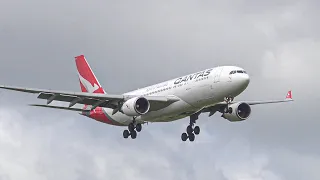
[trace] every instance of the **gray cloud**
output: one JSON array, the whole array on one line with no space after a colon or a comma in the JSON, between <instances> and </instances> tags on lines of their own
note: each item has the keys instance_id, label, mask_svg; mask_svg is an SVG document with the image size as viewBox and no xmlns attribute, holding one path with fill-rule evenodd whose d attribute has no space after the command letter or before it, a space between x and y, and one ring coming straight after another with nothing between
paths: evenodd
<instances>
[{"instance_id":1,"label":"gray cloud","mask_svg":"<svg viewBox=\"0 0 320 180\"><path fill-rule=\"evenodd\" d=\"M202 114L199 123L203 130L195 143L180 143L180 135L185 129L187 120L163 124L151 124L145 127L137 140L129 141L122 138L122 128L108 126L80 116L75 113L25 107L27 103L35 101L36 96L4 91L0 92L0 179L105 179L109 178L124 179L132 178L141 179L252 179L256 180L319 179L318 172L320 147L317 143L319 135L317 105L318 100L317 69L320 57L318 12L319 2L315 1L196 1L122 1L57 1L47 2L36 0L29 1L7 0L0 0L0 49L1 55L0 84L79 91L73 56L84 53L106 91L113 93L120 93L217 65L237 65L246 69L251 75L251 83L248 89L237 99L256 100L283 98L288 88L293 90L295 102L289 104L258 106L253 108L253 113L249 121L238 123L230 123L216 116L209 118Z\"/></svg>"}]
</instances>

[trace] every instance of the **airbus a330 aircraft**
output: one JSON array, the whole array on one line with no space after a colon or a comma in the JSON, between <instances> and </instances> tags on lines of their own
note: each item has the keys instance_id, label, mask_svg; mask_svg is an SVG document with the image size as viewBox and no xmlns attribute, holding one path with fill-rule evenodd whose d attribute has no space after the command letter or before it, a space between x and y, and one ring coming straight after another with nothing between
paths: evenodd
<instances>
[{"instance_id":1,"label":"airbus a330 aircraft","mask_svg":"<svg viewBox=\"0 0 320 180\"><path fill-rule=\"evenodd\" d=\"M30 93L38 93L38 98L47 100L47 105L35 104L30 104L33 106L59 109L77 111L83 115L107 124L119 126L128 126L128 129L123 131L123 137L127 139L130 135L133 140L137 137L137 132L142 131L142 124L149 122L168 122L173 121L187 117L190 117L190 122L186 129L186 132L182 133L181 138L184 141L189 140L194 142L196 136L201 132L199 126L195 126L196 121L201 113L209 113L209 117L218 112L222 113L222 117L232 122L244 121L251 115L251 105L274 103L287 102L293 101L291 91L289 91L285 99L281 100L263 101L249 101L233 102L234 98L241 94L248 86L250 81L249 76L245 70L239 67L233 66L223 66L204 70L140 89L120 95L111 94L107 94L100 84L86 60L83 54L75 58L81 88L82 92L71 92L7 86L0 86L0 88ZM66 102L70 103L68 107L55 106L49 105L53 100ZM75 104L82 104L84 108L74 108Z\"/></svg>"}]
</instances>

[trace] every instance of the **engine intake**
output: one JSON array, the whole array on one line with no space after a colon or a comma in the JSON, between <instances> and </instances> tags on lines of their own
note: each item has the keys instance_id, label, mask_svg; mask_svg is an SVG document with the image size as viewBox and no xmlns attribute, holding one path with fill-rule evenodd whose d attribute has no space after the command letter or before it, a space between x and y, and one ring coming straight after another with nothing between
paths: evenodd
<instances>
[{"instance_id":1,"label":"engine intake","mask_svg":"<svg viewBox=\"0 0 320 180\"><path fill-rule=\"evenodd\" d=\"M251 112L251 108L249 104L241 102L237 103L236 103L229 106L230 109L231 107L231 113L225 113L221 116L224 117L226 119L227 119L232 122L235 121L243 121L247 119L250 116Z\"/></svg>"},{"instance_id":2,"label":"engine intake","mask_svg":"<svg viewBox=\"0 0 320 180\"><path fill-rule=\"evenodd\" d=\"M146 98L142 97L136 97L128 100L123 104L121 109L123 113L129 116L136 116L145 114L149 111L150 107L150 103L149 102Z\"/></svg>"}]
</instances>

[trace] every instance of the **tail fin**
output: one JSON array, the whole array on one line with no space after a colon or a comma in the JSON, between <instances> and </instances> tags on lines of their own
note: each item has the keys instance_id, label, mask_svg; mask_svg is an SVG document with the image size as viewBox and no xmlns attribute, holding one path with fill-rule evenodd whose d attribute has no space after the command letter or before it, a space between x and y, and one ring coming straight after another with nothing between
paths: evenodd
<instances>
[{"instance_id":1,"label":"tail fin","mask_svg":"<svg viewBox=\"0 0 320 180\"><path fill-rule=\"evenodd\" d=\"M106 94L106 93L100 84L86 60L84 55L80 55L75 57L76 65L77 67L80 84L80 85L82 92Z\"/></svg>"}]
</instances>

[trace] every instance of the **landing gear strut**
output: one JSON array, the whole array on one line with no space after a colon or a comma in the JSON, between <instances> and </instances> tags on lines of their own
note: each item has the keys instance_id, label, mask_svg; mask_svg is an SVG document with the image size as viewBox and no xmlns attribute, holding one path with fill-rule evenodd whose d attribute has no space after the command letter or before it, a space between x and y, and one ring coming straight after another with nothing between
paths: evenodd
<instances>
[{"instance_id":1,"label":"landing gear strut","mask_svg":"<svg viewBox=\"0 0 320 180\"><path fill-rule=\"evenodd\" d=\"M136 122L135 117L133 117L133 121L128 125L128 130L124 130L123 132L123 136L124 138L128 138L130 135L132 139L136 139L137 135L137 132L141 132L142 128L142 125L141 124Z\"/></svg>"},{"instance_id":2,"label":"landing gear strut","mask_svg":"<svg viewBox=\"0 0 320 180\"><path fill-rule=\"evenodd\" d=\"M233 102L234 98L235 97L225 97L225 101L227 104L227 105L224 109L224 113L230 113L231 114L233 110L231 107L228 106Z\"/></svg>"},{"instance_id":3,"label":"landing gear strut","mask_svg":"<svg viewBox=\"0 0 320 180\"><path fill-rule=\"evenodd\" d=\"M234 99L234 97L232 97L228 96L230 97L225 97L224 100L227 104L233 103L232 102Z\"/></svg>"},{"instance_id":4,"label":"landing gear strut","mask_svg":"<svg viewBox=\"0 0 320 180\"><path fill-rule=\"evenodd\" d=\"M195 139L195 135L199 135L200 133L200 127L198 126L193 127L196 122L196 120L197 120L200 113L197 113L190 116L190 122L186 129L186 132L184 133L182 133L181 137L182 141L186 141L188 138L192 143Z\"/></svg>"}]
</instances>

